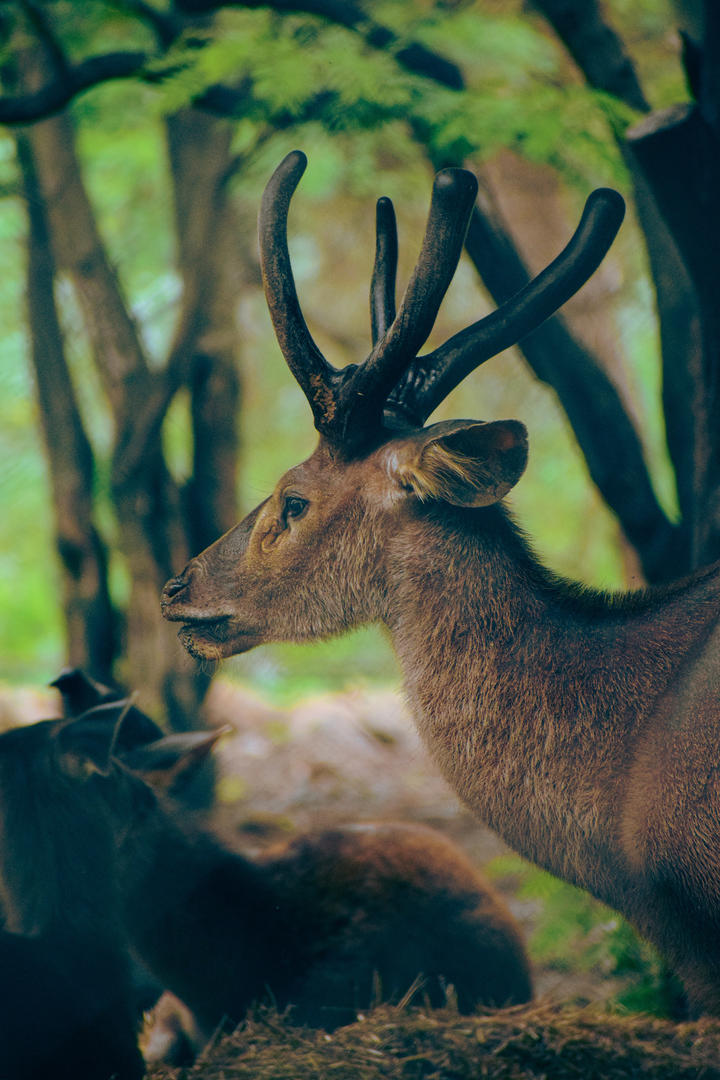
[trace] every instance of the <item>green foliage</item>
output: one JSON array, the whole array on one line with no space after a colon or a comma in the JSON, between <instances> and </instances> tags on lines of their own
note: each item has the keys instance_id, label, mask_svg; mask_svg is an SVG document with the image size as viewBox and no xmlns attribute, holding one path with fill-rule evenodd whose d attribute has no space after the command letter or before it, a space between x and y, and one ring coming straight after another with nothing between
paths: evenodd
<instances>
[{"instance_id":1,"label":"green foliage","mask_svg":"<svg viewBox=\"0 0 720 1080\"><path fill-rule=\"evenodd\" d=\"M30 385L25 367L19 360L20 340L16 333L11 341L6 337L3 343L7 356L14 357L14 362L0 366L0 502L4 510L0 517L0 676L35 682L38 668L55 661L62 632L60 607L56 602L59 584L53 560L49 556L53 549L51 504Z\"/></svg>"},{"instance_id":2,"label":"green foliage","mask_svg":"<svg viewBox=\"0 0 720 1080\"><path fill-rule=\"evenodd\" d=\"M209 86L221 81L240 83L246 95L243 113L259 122L303 118L311 105L330 128L370 126L380 118L395 115L412 104L412 83L399 69L391 54L368 48L359 36L341 27L327 26L323 20L296 16L279 17L268 10L221 13L214 31L205 38L194 32L179 40L168 56L154 65L159 72L174 71L162 83L157 103L160 112L172 112Z\"/></svg>"},{"instance_id":3,"label":"green foliage","mask_svg":"<svg viewBox=\"0 0 720 1080\"><path fill-rule=\"evenodd\" d=\"M384 634L377 626L362 628L330 641L268 646L228 661L224 669L232 676L249 683L261 690L264 697L280 705L287 706L301 698L320 693L370 685L399 683L399 672Z\"/></svg>"},{"instance_id":4,"label":"green foliage","mask_svg":"<svg viewBox=\"0 0 720 1080\"><path fill-rule=\"evenodd\" d=\"M539 909L535 928L529 944L531 955L537 964L560 971L591 971L612 980L616 988L610 1000L619 1008L662 1016L668 1015L676 988L672 985L662 962L655 950L640 938L621 917L583 891L535 867L515 855L497 857L485 870L495 880L512 881L518 898L536 903Z\"/></svg>"},{"instance_id":5,"label":"green foliage","mask_svg":"<svg viewBox=\"0 0 720 1080\"><path fill-rule=\"evenodd\" d=\"M617 183L625 176L610 130L628 124L633 116L598 93L563 79L564 58L558 45L543 32L538 19L494 17L476 7L440 12L431 7L420 14L407 3L380 6L373 14L381 22L385 17L399 37L394 47L383 52L372 48L356 33L309 16L279 16L268 10L222 12L212 33L187 35L154 67L165 74L156 102L160 113L176 110L213 83L226 82L242 87L244 121L252 120L256 125L321 124L330 132L373 130L400 119L418 124L435 151L450 160L492 156L500 147L510 147L534 161L552 164L574 180L591 177ZM410 72L396 62L396 54L411 41L419 41L457 63L468 76L468 88L461 93Z\"/></svg>"}]
</instances>

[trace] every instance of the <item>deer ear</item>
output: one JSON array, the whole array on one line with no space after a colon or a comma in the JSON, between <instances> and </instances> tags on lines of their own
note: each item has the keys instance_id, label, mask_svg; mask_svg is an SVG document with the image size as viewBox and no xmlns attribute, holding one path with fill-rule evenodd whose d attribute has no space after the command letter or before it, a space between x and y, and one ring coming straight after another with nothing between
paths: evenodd
<instances>
[{"instance_id":1,"label":"deer ear","mask_svg":"<svg viewBox=\"0 0 720 1080\"><path fill-rule=\"evenodd\" d=\"M95 716L99 719L102 709L107 710L107 715L117 717L118 704L123 708L123 718L117 741L117 748L130 749L136 745L147 743L163 738L164 731L134 705L127 706L126 699L120 690L114 689L95 680L82 670L66 668L49 685L57 689L62 697L64 715L68 718L76 718L92 710Z\"/></svg>"},{"instance_id":2,"label":"deer ear","mask_svg":"<svg viewBox=\"0 0 720 1080\"><path fill-rule=\"evenodd\" d=\"M181 780L189 780L194 772L202 765L221 736L232 730L229 726L210 731L177 733L157 740L144 746L139 746L121 755L121 760L126 767L137 774L156 791L170 793Z\"/></svg>"},{"instance_id":3,"label":"deer ear","mask_svg":"<svg viewBox=\"0 0 720 1080\"><path fill-rule=\"evenodd\" d=\"M389 467L400 485L422 500L442 500L457 506L472 507L488 506L502 499L520 479L527 462L527 432L523 424L513 419L486 423L468 420L457 420L435 424L405 439L394 441L391 445Z\"/></svg>"},{"instance_id":4,"label":"deer ear","mask_svg":"<svg viewBox=\"0 0 720 1080\"><path fill-rule=\"evenodd\" d=\"M82 713L103 702L120 698L122 694L113 692L110 688L98 682L80 668L66 668L61 671L60 675L49 684L60 692L62 699L64 716L69 717L79 717Z\"/></svg>"},{"instance_id":5,"label":"deer ear","mask_svg":"<svg viewBox=\"0 0 720 1080\"><path fill-rule=\"evenodd\" d=\"M127 699L90 708L77 718L59 724L55 734L62 767L67 774L78 779L87 778L95 772L107 777L111 769L111 760L119 732L129 707Z\"/></svg>"}]
</instances>

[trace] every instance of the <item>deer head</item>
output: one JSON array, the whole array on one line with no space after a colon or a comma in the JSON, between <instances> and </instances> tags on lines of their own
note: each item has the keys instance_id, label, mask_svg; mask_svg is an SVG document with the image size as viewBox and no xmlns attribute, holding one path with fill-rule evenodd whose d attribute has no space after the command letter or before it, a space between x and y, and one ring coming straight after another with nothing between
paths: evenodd
<instances>
[{"instance_id":1,"label":"deer head","mask_svg":"<svg viewBox=\"0 0 720 1080\"><path fill-rule=\"evenodd\" d=\"M434 409L472 369L530 333L581 287L600 263L618 230L624 211L623 199L613 190L599 189L591 194L576 232L562 253L526 287L491 314L466 328L429 353L419 356L456 268L478 188L474 174L462 169L444 169L435 178L425 235L417 264L398 310L395 305L397 234L392 203L385 197L377 203L376 254L370 294L372 349L365 362L338 370L323 357L303 320L286 245L289 203L307 164L304 154L295 150L280 163L264 191L259 220L259 240L265 294L278 341L289 367L308 399L320 438L314 454L282 476L272 495L166 585L161 602L166 619L182 622L181 640L194 655L218 659L272 640L300 640L333 634L363 622L389 618L386 574L392 538L399 537L413 520L492 506L506 495L522 475L528 455L525 426L514 420L489 422L461 419L423 426Z\"/></svg>"},{"instance_id":2,"label":"deer head","mask_svg":"<svg viewBox=\"0 0 720 1080\"><path fill-rule=\"evenodd\" d=\"M72 926L79 922L87 936L111 920L108 911L113 890L109 866L114 843L108 822L107 796L114 786L109 779L118 735L128 709L126 700L93 707L73 719L51 720L9 730L0 736L0 924L12 933L30 937L39 935L58 924Z\"/></svg>"}]
</instances>

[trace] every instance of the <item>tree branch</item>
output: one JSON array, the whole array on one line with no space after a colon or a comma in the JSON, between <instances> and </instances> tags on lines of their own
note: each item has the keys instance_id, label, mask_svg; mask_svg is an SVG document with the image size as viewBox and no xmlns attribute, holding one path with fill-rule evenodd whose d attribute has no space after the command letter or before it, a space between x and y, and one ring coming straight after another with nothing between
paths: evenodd
<instances>
[{"instance_id":1,"label":"tree branch","mask_svg":"<svg viewBox=\"0 0 720 1080\"><path fill-rule=\"evenodd\" d=\"M106 389L119 431L147 396L150 389L151 377L134 322L125 303L116 277L102 242L75 155L73 126L67 116L56 116L28 129L25 137L32 149L42 194L49 207L53 243L59 265L68 271L74 282L83 311L98 370Z\"/></svg>"},{"instance_id":2,"label":"tree branch","mask_svg":"<svg viewBox=\"0 0 720 1080\"><path fill-rule=\"evenodd\" d=\"M668 558L676 569L681 538L660 508L651 485L639 439L616 389L592 353L574 338L562 316L556 315L519 344L535 376L552 387L567 415L594 482L608 505L615 513L628 539L636 547L647 581L657 581L667 576ZM489 204L474 208L466 242L466 250L483 282L496 303L500 304L530 281L530 276L510 237Z\"/></svg>"},{"instance_id":3,"label":"tree branch","mask_svg":"<svg viewBox=\"0 0 720 1080\"><path fill-rule=\"evenodd\" d=\"M278 12L306 14L319 16L336 25L343 26L360 34L371 47L380 50L397 50L395 54L397 61L409 71L427 77L451 89L460 90L464 88L464 80L461 71L455 64L416 41L401 46L397 36L391 29L377 22L359 5L349 0L176 0L176 9L186 14L209 14L226 7L240 7L248 9L267 8Z\"/></svg>"},{"instance_id":4,"label":"tree branch","mask_svg":"<svg viewBox=\"0 0 720 1080\"><path fill-rule=\"evenodd\" d=\"M652 115L628 133L628 147L646 179L679 250L690 277L699 308L702 342L700 365L684 364L689 379L691 437L694 443L694 456L692 461L695 557L697 562L710 561L720 553L720 507L715 506L715 494L720 484L720 440L717 433L717 417L720 404L720 322L715 285L715 254L720 246L720 209L717 198L720 181L720 145L713 129L705 120L698 105L681 105Z\"/></svg>"},{"instance_id":5,"label":"tree branch","mask_svg":"<svg viewBox=\"0 0 720 1080\"><path fill-rule=\"evenodd\" d=\"M590 86L610 94L637 111L644 112L650 109L633 64L620 37L606 20L597 0L533 0L534 7L541 12L564 44Z\"/></svg>"},{"instance_id":6,"label":"tree branch","mask_svg":"<svg viewBox=\"0 0 720 1080\"><path fill-rule=\"evenodd\" d=\"M698 407L705 395L703 330L697 295L677 243L677 238L658 206L656 184L661 182L666 163L658 160L659 176L643 175L631 142L618 136L618 145L633 178L635 203L646 247L655 290L663 369L663 404L669 453L674 467L686 557L679 565L668 564L667 573L676 574L702 561L700 533L706 515L703 494L707 471L709 435ZM644 113L650 109L636 73L619 36L605 20L597 0L534 0L535 7L543 13L591 86L604 91Z\"/></svg>"},{"instance_id":7,"label":"tree branch","mask_svg":"<svg viewBox=\"0 0 720 1080\"><path fill-rule=\"evenodd\" d=\"M56 115L81 93L95 86L113 80L130 78L139 75L149 58L145 52L115 52L85 59L73 67L65 66L64 71L37 91L20 95L0 97L0 123L11 125L27 124Z\"/></svg>"},{"instance_id":8,"label":"tree branch","mask_svg":"<svg viewBox=\"0 0 720 1080\"><path fill-rule=\"evenodd\" d=\"M9 125L32 123L58 113L80 94L96 86L110 81L135 77L152 84L161 83L172 71L144 70L153 56L143 51L116 51L88 58L71 66L39 13L33 20L40 39L49 40L56 76L40 88L30 93L0 97L0 122ZM451 89L460 90L465 86L462 73L455 64L416 41L401 45L394 31L375 21L356 5L337 0L275 0L271 3L257 0L238 0L232 4L193 2L177 3L176 9L188 15L210 14L224 6L234 6L252 9L269 6L272 10L317 15L360 34L373 49L394 50L399 64L414 73L428 78ZM183 21L156 11L141 0L126 4L127 10L152 26L162 51L166 52L183 30ZM232 115L248 103L247 90L217 85L202 92L193 99L193 105L221 115ZM37 5L29 5L33 12Z\"/></svg>"},{"instance_id":9,"label":"tree branch","mask_svg":"<svg viewBox=\"0 0 720 1080\"><path fill-rule=\"evenodd\" d=\"M226 181L231 162L232 126L225 121L210 121L195 109L184 109L166 120L166 129L175 201L175 214L179 248L179 264L185 286L184 322L199 325L201 331L194 335L195 356L189 381L193 435L193 471L184 493L188 532L193 550L201 550L237 521L238 428L241 388L238 359L241 341L235 321L237 298L249 281L238 238L241 230Z\"/></svg>"}]
</instances>

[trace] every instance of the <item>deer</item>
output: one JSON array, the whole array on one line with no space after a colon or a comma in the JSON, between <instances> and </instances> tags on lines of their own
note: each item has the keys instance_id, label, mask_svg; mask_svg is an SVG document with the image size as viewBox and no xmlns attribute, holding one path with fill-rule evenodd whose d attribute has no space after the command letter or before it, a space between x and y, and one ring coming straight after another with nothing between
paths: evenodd
<instances>
[{"instance_id":1,"label":"deer","mask_svg":"<svg viewBox=\"0 0 720 1080\"><path fill-rule=\"evenodd\" d=\"M127 937L133 951L147 970L190 1010L194 1023L190 1037L197 1050L222 1026L234 1028L254 1003L269 1000L294 1023L332 1030L378 1001L422 1000L437 1008L454 999L460 1012L525 1003L532 998L530 968L519 928L501 897L458 848L435 829L410 823L368 822L302 832L250 858L200 814L183 806L183 790L227 728L154 737L155 724L135 707L130 711L116 692L74 670L56 680L68 712L97 700L103 703L111 737L113 713L123 710L129 730L113 737L118 786L131 794L109 800L116 841L115 875L119 883Z\"/></svg>"},{"instance_id":2,"label":"deer","mask_svg":"<svg viewBox=\"0 0 720 1080\"><path fill-rule=\"evenodd\" d=\"M414 823L368 822L305 831L250 857L217 831L203 826L169 795L187 767L193 768L219 735L212 733L178 734L124 755L124 764L146 783L136 802L146 801L136 818L125 824L119 851L119 871L125 897L126 925L134 950L153 975L191 1010L202 1043L221 1026L233 1029L255 1003L270 1002L294 1024L331 1030L353 1021L374 1003L420 1000L437 1009L453 999L461 1013L526 1002L532 998L529 965L518 926L503 901L458 848L436 830Z\"/></svg>"},{"instance_id":3,"label":"deer","mask_svg":"<svg viewBox=\"0 0 720 1080\"><path fill-rule=\"evenodd\" d=\"M266 299L280 350L309 402L320 440L311 456L282 475L271 495L164 586L161 603L166 619L180 623L179 640L194 656L215 661L274 640L303 641L335 635L373 621L384 626L400 663L407 700L422 739L462 801L518 853L616 909L659 950L684 983L692 1011L720 1015L720 627L720 569L716 564L668 585L609 595L560 578L542 565L504 501L524 472L528 454L526 427L519 421L457 419L425 424L433 411L470 370L530 333L581 287L602 261L623 220L624 202L611 188L591 192L576 231L562 252L520 292L428 353L421 353L460 257L478 183L470 170L446 169L436 175L420 255L400 305L396 308L397 229L390 199L377 203L375 260L370 293L372 348L366 361L337 369L321 354L303 318L291 267L287 234L289 205L307 163L304 153L294 150L278 166L264 190L259 217L259 244Z\"/></svg>"},{"instance_id":4,"label":"deer","mask_svg":"<svg viewBox=\"0 0 720 1080\"><path fill-rule=\"evenodd\" d=\"M137 1043L138 1020L114 861L115 839L107 811L107 800L113 791L111 758L120 718L114 705L112 717L103 709L91 710L74 719L49 720L0 733L0 1080L139 1080L144 1074L144 1062Z\"/></svg>"}]
</instances>

